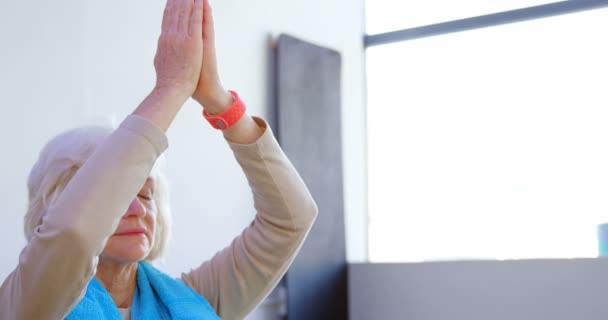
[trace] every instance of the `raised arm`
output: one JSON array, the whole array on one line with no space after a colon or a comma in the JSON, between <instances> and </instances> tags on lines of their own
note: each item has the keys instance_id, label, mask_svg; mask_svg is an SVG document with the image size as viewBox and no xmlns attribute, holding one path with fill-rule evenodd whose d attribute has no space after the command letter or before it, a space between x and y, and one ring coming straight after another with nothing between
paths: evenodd
<instances>
[{"instance_id":1,"label":"raised arm","mask_svg":"<svg viewBox=\"0 0 608 320\"><path fill-rule=\"evenodd\" d=\"M135 111L104 141L78 170L57 199L46 207L43 220L20 255L18 265L0 287L0 319L63 319L78 302L84 294L88 283L94 275L99 255L103 249L108 237L113 233L121 217L148 176L157 158L167 148L167 140L164 133L185 101L193 92L198 81L202 52L201 30L202 20L202 0L169 0L165 11L155 64L157 75L156 86Z\"/></svg>"},{"instance_id":2,"label":"raised arm","mask_svg":"<svg viewBox=\"0 0 608 320\"><path fill-rule=\"evenodd\" d=\"M244 171L252 191L257 215L249 227L226 248L218 253L214 257L197 268L182 275L182 280L206 298L223 320L243 319L276 285L289 266L310 229L317 214L317 208L304 183L280 148L271 131L263 120L245 114L235 125L223 130L224 136L229 143L237 160ZM203 61L199 83L193 96L209 114L220 114L230 107L233 98L222 86L217 69L213 19L208 0L204 0L204 15L203 34L204 44Z\"/></svg>"},{"instance_id":3,"label":"raised arm","mask_svg":"<svg viewBox=\"0 0 608 320\"><path fill-rule=\"evenodd\" d=\"M196 290L208 300L221 318L226 320L243 319L274 288L293 260L308 233L317 214L317 208L304 183L275 140L270 128L266 128L262 136L252 144L241 144L229 143L244 172L251 188L257 213L253 222L226 248L216 254L213 258L187 273L182 274L183 281ZM257 123L264 129L265 124L262 120L256 118Z\"/></svg>"}]
</instances>

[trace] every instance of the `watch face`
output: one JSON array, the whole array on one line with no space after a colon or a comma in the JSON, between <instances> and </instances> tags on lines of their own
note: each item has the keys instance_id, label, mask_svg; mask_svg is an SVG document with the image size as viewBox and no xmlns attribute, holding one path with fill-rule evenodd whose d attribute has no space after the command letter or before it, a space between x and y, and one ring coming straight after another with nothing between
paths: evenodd
<instances>
[{"instance_id":1,"label":"watch face","mask_svg":"<svg viewBox=\"0 0 608 320\"><path fill-rule=\"evenodd\" d=\"M220 129L224 129L226 126L224 122L219 119L216 119L215 122L216 126Z\"/></svg>"}]
</instances>

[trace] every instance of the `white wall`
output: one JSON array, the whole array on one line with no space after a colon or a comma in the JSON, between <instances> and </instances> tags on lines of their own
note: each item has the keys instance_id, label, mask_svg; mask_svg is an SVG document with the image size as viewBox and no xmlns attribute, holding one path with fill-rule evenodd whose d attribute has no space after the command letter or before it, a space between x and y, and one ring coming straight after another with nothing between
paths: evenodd
<instances>
[{"instance_id":1,"label":"white wall","mask_svg":"<svg viewBox=\"0 0 608 320\"><path fill-rule=\"evenodd\" d=\"M114 118L119 121L138 104L154 84L153 60L164 0L98 1L57 0L52 2L33 1L0 1L0 91L2 99L0 139L4 152L0 190L4 205L0 215L3 222L0 228L0 279L4 279L16 264L19 252L23 246L22 219L26 202L25 179L41 147L48 138L64 129L84 123ZM343 118L345 197L349 261L366 260L365 191L365 130L363 56L363 1L331 0L258 0L217 0L212 3L215 14L221 73L226 87L237 89L249 106L250 113L268 117L271 98L269 36L284 32L340 51L343 55ZM173 275L196 265L230 242L253 217L252 202L246 182L220 135L203 122L198 105L188 102L170 130L169 175L172 185L172 204L175 220L173 242L162 268Z\"/></svg>"}]
</instances>

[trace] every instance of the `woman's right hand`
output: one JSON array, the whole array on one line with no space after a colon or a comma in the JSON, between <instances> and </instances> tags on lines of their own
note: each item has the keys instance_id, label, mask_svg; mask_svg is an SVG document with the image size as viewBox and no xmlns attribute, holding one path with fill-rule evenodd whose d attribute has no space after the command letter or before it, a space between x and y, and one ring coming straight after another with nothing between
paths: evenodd
<instances>
[{"instance_id":1,"label":"woman's right hand","mask_svg":"<svg viewBox=\"0 0 608 320\"><path fill-rule=\"evenodd\" d=\"M185 100L192 95L196 88L198 83L202 63L203 51L202 29L203 15L203 0L168 0L165 9L162 24L162 29L154 62L156 73L156 89L177 92Z\"/></svg>"},{"instance_id":2,"label":"woman's right hand","mask_svg":"<svg viewBox=\"0 0 608 320\"><path fill-rule=\"evenodd\" d=\"M143 117L150 121L166 132L179 110L196 89L200 75L203 52L202 26L203 16L203 0L168 0L165 8L162 25L162 29L154 62L156 73L156 84L153 90L135 110L133 114Z\"/></svg>"}]
</instances>

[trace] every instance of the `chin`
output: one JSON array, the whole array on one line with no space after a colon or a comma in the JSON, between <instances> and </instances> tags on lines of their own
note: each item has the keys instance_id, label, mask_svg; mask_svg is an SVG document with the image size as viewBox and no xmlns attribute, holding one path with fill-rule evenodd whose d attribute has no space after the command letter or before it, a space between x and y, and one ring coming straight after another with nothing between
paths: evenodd
<instances>
[{"instance_id":1,"label":"chin","mask_svg":"<svg viewBox=\"0 0 608 320\"><path fill-rule=\"evenodd\" d=\"M102 253L101 257L126 262L137 262L145 259L148 255L151 250L147 240L134 242L132 241L120 241L116 239L110 239L106 245Z\"/></svg>"},{"instance_id":2,"label":"chin","mask_svg":"<svg viewBox=\"0 0 608 320\"><path fill-rule=\"evenodd\" d=\"M145 259L148 254L148 251L144 251L146 252L131 252L121 255L121 257L123 260L127 260L133 262L137 262Z\"/></svg>"},{"instance_id":3,"label":"chin","mask_svg":"<svg viewBox=\"0 0 608 320\"><path fill-rule=\"evenodd\" d=\"M122 262L131 263L138 262L143 260L147 257L148 253L149 252L117 252L113 253L103 253L100 258L104 258Z\"/></svg>"}]
</instances>

